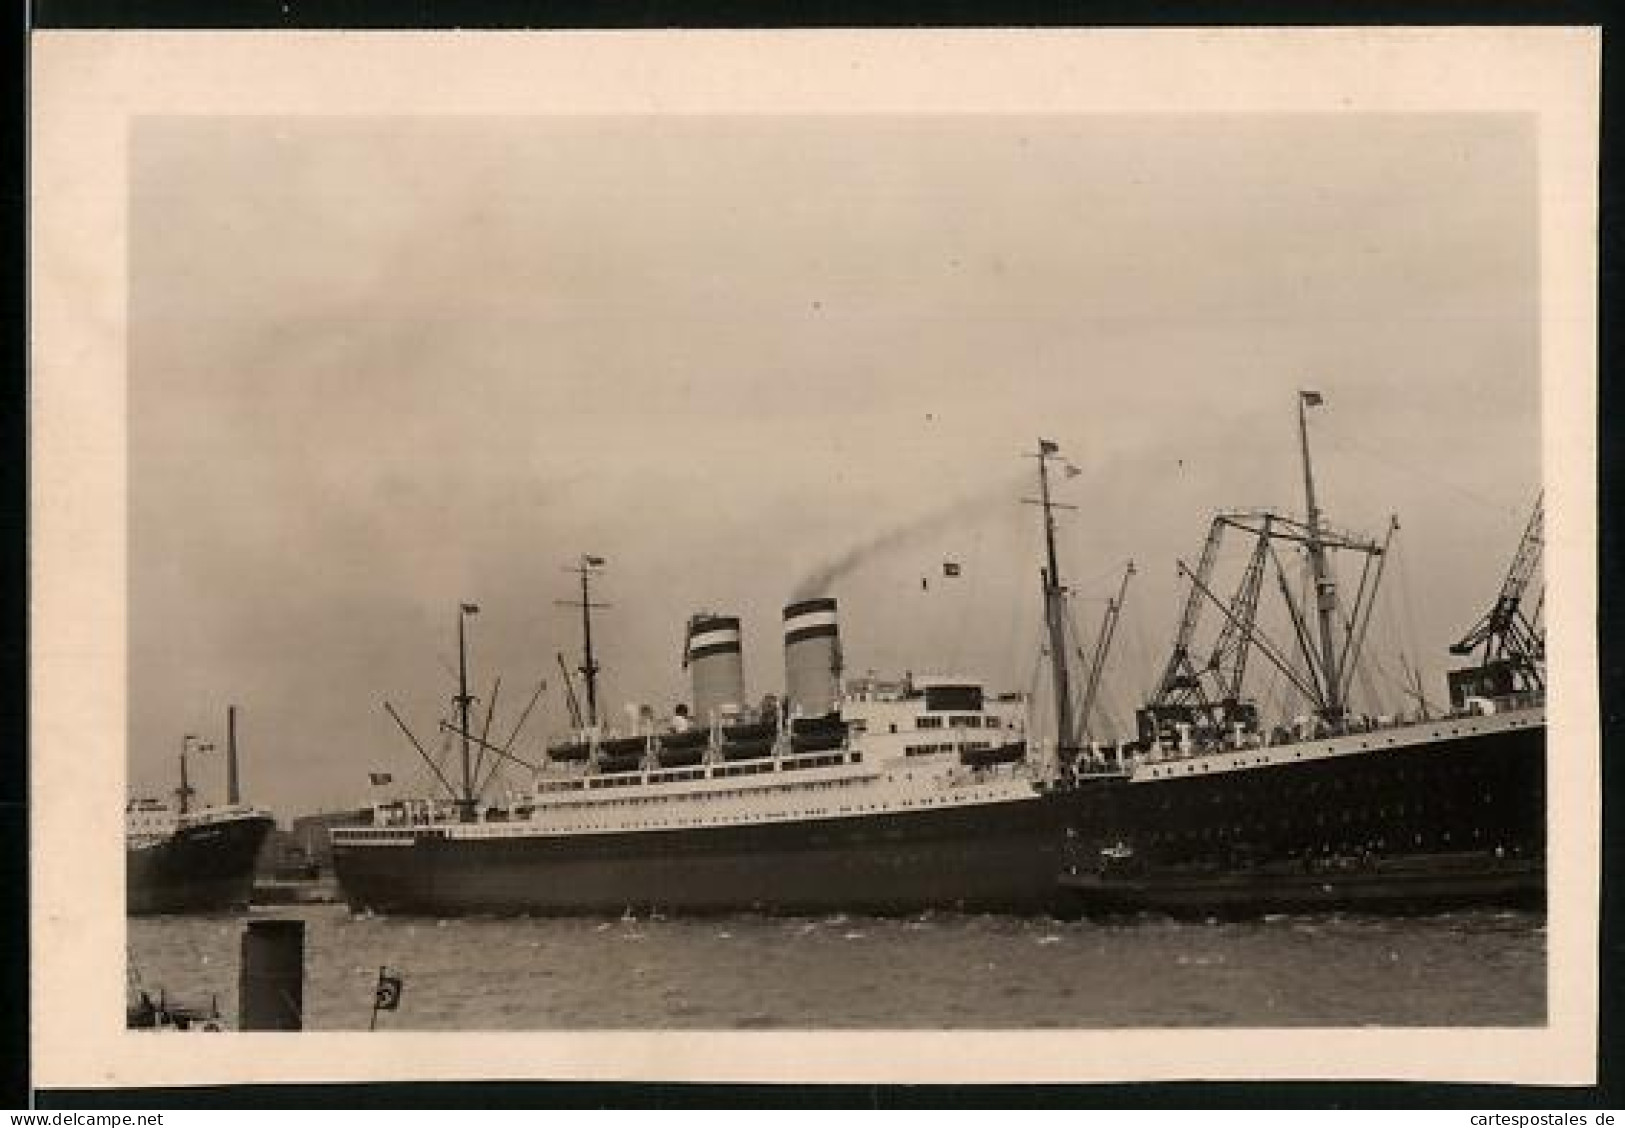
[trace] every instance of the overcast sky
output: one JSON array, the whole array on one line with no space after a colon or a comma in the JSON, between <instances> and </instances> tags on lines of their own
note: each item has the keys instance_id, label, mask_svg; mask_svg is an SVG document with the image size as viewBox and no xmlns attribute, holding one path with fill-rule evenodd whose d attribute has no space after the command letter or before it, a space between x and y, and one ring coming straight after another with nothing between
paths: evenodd
<instances>
[{"instance_id":1,"label":"overcast sky","mask_svg":"<svg viewBox=\"0 0 1625 1128\"><path fill-rule=\"evenodd\" d=\"M1389 591L1411 614L1383 638L1410 640L1432 676L1493 596L1539 485L1538 269L1532 123L1515 117L1279 117L1234 118L141 120L133 133L131 215L130 562L131 788L169 788L182 733L222 736L225 704L239 704L248 796L285 816L365 800L368 770L422 774L379 703L388 699L429 732L453 689L455 606L474 601L473 658L480 695L501 674L498 730L505 733L540 678L550 685L521 749L564 723L554 653L579 646L566 567L583 551L607 558L597 630L607 706L683 699L682 624L700 607L743 616L750 695L781 689L780 609L805 578L864 543L885 543L834 580L851 671L954 670L1029 689L1040 629L1030 451L1042 434L1083 471L1063 482L1062 558L1088 633L1127 558L1138 560L1112 690L1125 708L1157 672L1179 611L1174 559L1194 559L1213 511L1255 504L1301 510L1294 389L1322 391L1312 428L1324 509L1336 524L1379 533L1390 511L1404 524Z\"/></svg>"}]
</instances>

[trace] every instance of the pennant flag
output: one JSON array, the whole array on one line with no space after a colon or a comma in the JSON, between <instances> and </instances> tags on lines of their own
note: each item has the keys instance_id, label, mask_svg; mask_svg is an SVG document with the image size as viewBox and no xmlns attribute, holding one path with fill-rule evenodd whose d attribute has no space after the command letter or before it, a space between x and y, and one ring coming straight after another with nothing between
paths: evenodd
<instances>
[{"instance_id":1,"label":"pennant flag","mask_svg":"<svg viewBox=\"0 0 1625 1128\"><path fill-rule=\"evenodd\" d=\"M479 608L476 604L468 603L463 603L461 606L461 611L466 614L475 614L479 613Z\"/></svg>"},{"instance_id":2,"label":"pennant flag","mask_svg":"<svg viewBox=\"0 0 1625 1128\"><path fill-rule=\"evenodd\" d=\"M381 971L375 992L375 1010L393 1011L399 1008L403 986L403 979L397 975L386 974Z\"/></svg>"},{"instance_id":3,"label":"pennant flag","mask_svg":"<svg viewBox=\"0 0 1625 1128\"><path fill-rule=\"evenodd\" d=\"M583 557L584 564L589 567L603 567L606 563L604 558L599 556L588 555Z\"/></svg>"},{"instance_id":4,"label":"pennant flag","mask_svg":"<svg viewBox=\"0 0 1625 1128\"><path fill-rule=\"evenodd\" d=\"M369 779L372 786L382 786L390 784L393 778L391 773L383 772L369 772Z\"/></svg>"},{"instance_id":5,"label":"pennant flag","mask_svg":"<svg viewBox=\"0 0 1625 1128\"><path fill-rule=\"evenodd\" d=\"M959 577L961 574L961 565L955 561L945 561L942 567L944 577Z\"/></svg>"},{"instance_id":6,"label":"pennant flag","mask_svg":"<svg viewBox=\"0 0 1625 1128\"><path fill-rule=\"evenodd\" d=\"M1319 406L1324 403L1324 398L1320 392L1312 390L1301 390L1300 395L1304 405L1310 407Z\"/></svg>"},{"instance_id":7,"label":"pennant flag","mask_svg":"<svg viewBox=\"0 0 1625 1128\"><path fill-rule=\"evenodd\" d=\"M1052 441L1040 438L1040 454L1056 454L1059 450L1058 444Z\"/></svg>"}]
</instances>

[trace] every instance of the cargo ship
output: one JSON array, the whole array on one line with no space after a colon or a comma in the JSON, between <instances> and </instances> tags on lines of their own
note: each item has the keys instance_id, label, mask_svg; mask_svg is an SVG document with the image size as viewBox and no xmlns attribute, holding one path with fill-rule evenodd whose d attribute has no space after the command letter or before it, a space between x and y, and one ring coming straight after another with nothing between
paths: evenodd
<instances>
[{"instance_id":1,"label":"cargo ship","mask_svg":"<svg viewBox=\"0 0 1625 1128\"><path fill-rule=\"evenodd\" d=\"M150 798L130 800L126 809L126 902L128 915L222 912L244 909L250 903L257 857L275 821L269 813L241 802L236 743L236 710L227 710L227 804L194 809L187 768L188 753L213 749L190 734L184 736L179 761L180 777L175 806Z\"/></svg>"},{"instance_id":2,"label":"cargo ship","mask_svg":"<svg viewBox=\"0 0 1625 1128\"><path fill-rule=\"evenodd\" d=\"M1226 512L1214 518L1198 566L1179 568L1190 588L1171 654L1155 691L1137 715L1137 739L1119 787L1079 796L1063 883L1071 912L1236 915L1307 909L1434 910L1473 903L1543 907L1545 892L1545 659L1539 597L1530 598L1541 557L1543 507L1537 502L1492 607L1451 652L1472 660L1447 674L1449 706L1433 711L1417 685L1411 711L1373 714L1351 703L1363 645L1397 521L1382 542L1332 529L1317 508L1307 417L1324 399L1304 391L1297 406L1307 517L1267 511ZM1290 687L1300 712L1267 720L1248 688L1249 658ZM1222 540L1240 533L1253 549L1228 600L1215 590L1214 564ZM1273 570L1289 627L1272 639L1260 625L1260 597ZM1340 600L1332 553L1362 557L1358 591L1347 609ZM1308 565L1308 583L1300 599L1279 560L1282 547L1297 551ZM1213 610L1221 624L1210 647L1197 645L1197 625L1205 608Z\"/></svg>"},{"instance_id":3,"label":"cargo ship","mask_svg":"<svg viewBox=\"0 0 1625 1128\"><path fill-rule=\"evenodd\" d=\"M1119 777L1107 760L1079 755L1063 631L1065 589L1057 567L1049 470L1059 445L1042 439L1036 453L1047 554L1041 577L1057 706L1054 738L1037 739L1027 694L993 692L979 679L954 676L844 679L838 602L828 594L795 599L782 609L785 695L747 703L739 617L709 610L689 617L684 653L693 699L662 721L644 712L628 727L612 731L599 715L589 584L605 562L589 555L579 561L583 703L566 680L574 726L569 737L546 745L543 764L528 763L470 727L465 621L479 609L465 603L458 612L459 683L448 731L461 747L461 781L446 779L444 797L378 803L369 824L332 830L333 865L344 898L354 910L401 914L816 913L835 911L894 914L935 909L1028 912L1054 908L1061 894L1056 879L1078 795ZM534 777L526 791L500 802L486 799L484 782L496 760L521 763Z\"/></svg>"}]
</instances>

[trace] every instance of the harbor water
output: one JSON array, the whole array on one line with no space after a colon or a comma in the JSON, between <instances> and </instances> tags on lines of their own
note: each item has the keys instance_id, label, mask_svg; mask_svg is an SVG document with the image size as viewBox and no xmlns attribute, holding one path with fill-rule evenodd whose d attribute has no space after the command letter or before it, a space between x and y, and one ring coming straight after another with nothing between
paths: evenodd
<instances>
[{"instance_id":1,"label":"harbor water","mask_svg":"<svg viewBox=\"0 0 1625 1128\"><path fill-rule=\"evenodd\" d=\"M129 964L142 985L183 1001L216 999L224 1015L235 1020L240 936L248 919L299 918L306 920L305 1029L366 1030L380 965L405 979L400 1008L379 1018L381 1029L444 1030L655 1029L1002 1029L1041 1028L1541 1025L1545 1020L1545 920L1539 913L1476 911L1417 918L1282 916L1244 923L1189 923L1150 919L1105 923L944 914L897 920L847 916L789 919L746 915L703 919L395 919L353 915L340 904L256 908L248 915L135 918L128 920Z\"/></svg>"}]
</instances>

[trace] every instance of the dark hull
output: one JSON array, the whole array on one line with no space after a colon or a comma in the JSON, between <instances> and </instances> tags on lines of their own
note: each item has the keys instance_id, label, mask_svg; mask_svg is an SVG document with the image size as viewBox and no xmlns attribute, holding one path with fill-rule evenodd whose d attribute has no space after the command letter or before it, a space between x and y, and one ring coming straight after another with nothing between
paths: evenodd
<instances>
[{"instance_id":1,"label":"dark hull","mask_svg":"<svg viewBox=\"0 0 1625 1128\"><path fill-rule=\"evenodd\" d=\"M262 845L274 822L268 816L254 816L181 829L161 844L139 849L127 849L127 913L135 915L228 911L245 908L251 900L255 864Z\"/></svg>"},{"instance_id":2,"label":"dark hull","mask_svg":"<svg viewBox=\"0 0 1625 1128\"><path fill-rule=\"evenodd\" d=\"M1468 904L1543 905L1545 888L1545 726L1540 724L1288 763L1132 783L1114 791L1108 803L1099 793L1082 801L1063 883L1077 912L1100 913L1147 911L1184 915L1234 915L1307 909L1433 910Z\"/></svg>"},{"instance_id":3,"label":"dark hull","mask_svg":"<svg viewBox=\"0 0 1625 1128\"><path fill-rule=\"evenodd\" d=\"M1152 878L1115 878L1094 874L1069 875L1065 885L1091 913L1115 914L1153 912L1176 916L1251 916L1275 912L1346 910L1386 913L1424 913L1465 906L1499 905L1544 910L1545 900L1545 861L1484 855L1414 855L1386 858L1376 862L1247 871L1220 868L1161 874Z\"/></svg>"},{"instance_id":4,"label":"dark hull","mask_svg":"<svg viewBox=\"0 0 1625 1128\"><path fill-rule=\"evenodd\" d=\"M739 911L797 914L842 911L892 915L938 909L1035 913L1058 907L1056 879L1075 792L1058 792L1021 800L859 817L632 833L476 840L423 837L401 847L334 845L334 867L345 898L353 909L405 914L594 914L657 911L694 914Z\"/></svg>"}]
</instances>

